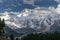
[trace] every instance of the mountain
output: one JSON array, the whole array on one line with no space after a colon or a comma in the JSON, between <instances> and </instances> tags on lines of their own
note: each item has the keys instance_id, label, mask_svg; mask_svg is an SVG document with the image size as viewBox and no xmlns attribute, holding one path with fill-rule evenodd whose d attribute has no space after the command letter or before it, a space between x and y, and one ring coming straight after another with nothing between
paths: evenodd
<instances>
[{"instance_id":1,"label":"mountain","mask_svg":"<svg viewBox=\"0 0 60 40\"><path fill-rule=\"evenodd\" d=\"M60 32L60 18L59 20L55 20L53 25L50 27L49 32L57 32L55 31Z\"/></svg>"},{"instance_id":2,"label":"mountain","mask_svg":"<svg viewBox=\"0 0 60 40\"><path fill-rule=\"evenodd\" d=\"M58 31L59 33L60 29L60 14L54 11L49 10L51 9L48 9L44 8L46 9L38 7L34 9L26 9L22 11L22 12L17 14L14 16L13 17L15 18L10 17L10 19L6 20L6 25L10 28L16 32L20 34L20 33L25 34L33 32L53 32ZM13 15L8 15L11 16Z\"/></svg>"},{"instance_id":3,"label":"mountain","mask_svg":"<svg viewBox=\"0 0 60 40\"><path fill-rule=\"evenodd\" d=\"M20 36L24 34L29 34L37 31L31 28L23 28L19 29L21 28L15 29L15 30L10 28L7 26L6 25L5 30L6 34L4 34L8 36L12 34L15 36Z\"/></svg>"},{"instance_id":4,"label":"mountain","mask_svg":"<svg viewBox=\"0 0 60 40\"><path fill-rule=\"evenodd\" d=\"M13 30L7 26L5 28L5 34L6 36L10 36L12 34L15 36L19 36L23 34L20 34Z\"/></svg>"},{"instance_id":5,"label":"mountain","mask_svg":"<svg viewBox=\"0 0 60 40\"><path fill-rule=\"evenodd\" d=\"M31 28L29 28L25 27L27 28L23 28L19 29L21 28L15 29L18 33L23 34L29 34L33 32L35 32L37 31Z\"/></svg>"}]
</instances>

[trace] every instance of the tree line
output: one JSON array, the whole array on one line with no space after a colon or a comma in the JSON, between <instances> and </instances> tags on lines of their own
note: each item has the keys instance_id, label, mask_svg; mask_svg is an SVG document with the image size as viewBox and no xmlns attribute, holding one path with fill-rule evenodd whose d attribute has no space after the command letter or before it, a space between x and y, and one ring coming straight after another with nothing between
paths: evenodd
<instances>
[{"instance_id":1,"label":"tree line","mask_svg":"<svg viewBox=\"0 0 60 40\"><path fill-rule=\"evenodd\" d=\"M60 33L56 32L54 33L38 33L40 34L37 33L33 34L32 32L32 34L28 34L28 35L23 37L21 40L60 40Z\"/></svg>"}]
</instances>

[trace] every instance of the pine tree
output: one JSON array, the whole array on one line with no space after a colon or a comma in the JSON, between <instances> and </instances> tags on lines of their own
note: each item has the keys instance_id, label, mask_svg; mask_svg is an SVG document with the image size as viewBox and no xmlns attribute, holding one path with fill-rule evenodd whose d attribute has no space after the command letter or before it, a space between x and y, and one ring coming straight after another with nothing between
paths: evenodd
<instances>
[{"instance_id":1,"label":"pine tree","mask_svg":"<svg viewBox=\"0 0 60 40\"><path fill-rule=\"evenodd\" d=\"M19 40L17 37L16 40Z\"/></svg>"},{"instance_id":2,"label":"pine tree","mask_svg":"<svg viewBox=\"0 0 60 40\"><path fill-rule=\"evenodd\" d=\"M0 18L0 40L4 40L4 30L5 24L5 20Z\"/></svg>"},{"instance_id":3,"label":"pine tree","mask_svg":"<svg viewBox=\"0 0 60 40\"><path fill-rule=\"evenodd\" d=\"M0 17L0 34L1 36L4 32L5 22L4 18L2 21Z\"/></svg>"},{"instance_id":4,"label":"pine tree","mask_svg":"<svg viewBox=\"0 0 60 40\"><path fill-rule=\"evenodd\" d=\"M13 40L14 40L14 37L12 33L10 36L10 39Z\"/></svg>"}]
</instances>

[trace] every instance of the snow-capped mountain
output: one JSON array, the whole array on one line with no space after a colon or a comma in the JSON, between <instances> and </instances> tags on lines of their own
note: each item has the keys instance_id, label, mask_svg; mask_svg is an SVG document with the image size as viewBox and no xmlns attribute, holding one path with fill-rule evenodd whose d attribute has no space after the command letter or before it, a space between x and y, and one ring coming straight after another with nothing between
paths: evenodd
<instances>
[{"instance_id":1,"label":"snow-capped mountain","mask_svg":"<svg viewBox=\"0 0 60 40\"><path fill-rule=\"evenodd\" d=\"M58 20L60 20L60 14L54 11L51 11L50 9L47 9L45 8L46 9L38 7L34 9L25 9L25 10L23 10L21 13L18 13L18 14L14 14L15 16L13 16L14 18L13 19L11 14L13 14L13 13L10 14L10 13L8 13L10 17L11 16L8 20L6 20L6 25L13 30L16 31L17 33L26 33L26 32L29 33L29 30L31 32L31 30L34 30L32 32L47 32L47 31L56 31L52 29L56 29L57 28L57 26L54 26L56 24L55 21L58 21L59 22ZM56 28L52 28L53 26L56 27ZM59 23L57 25L59 25ZM22 29L23 29L23 30ZM19 30L19 31L18 30ZM21 31L22 30L22 31Z\"/></svg>"}]
</instances>

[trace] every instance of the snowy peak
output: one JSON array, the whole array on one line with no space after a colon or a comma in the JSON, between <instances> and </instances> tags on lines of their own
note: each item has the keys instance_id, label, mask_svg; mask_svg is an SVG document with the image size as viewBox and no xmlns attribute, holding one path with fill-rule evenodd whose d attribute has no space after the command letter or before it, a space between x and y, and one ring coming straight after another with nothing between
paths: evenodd
<instances>
[{"instance_id":1,"label":"snowy peak","mask_svg":"<svg viewBox=\"0 0 60 40\"><path fill-rule=\"evenodd\" d=\"M32 9L26 9L21 12L17 14L14 15L16 16L12 16L15 18L9 17L11 18L7 20L6 23L6 25L7 23L9 27L12 28L12 27L9 26L14 26L13 27L14 31L16 29L21 28L19 29L24 28L31 28L35 30L40 32L44 32L49 31L49 30L54 23L55 21L60 20L60 14L59 14L56 12L52 12L51 10L47 9L45 9L37 7L38 8ZM10 14L9 16L11 16ZM8 24L8 23L9 23L10 24ZM11 24L12 24L13 25L11 25Z\"/></svg>"}]
</instances>

